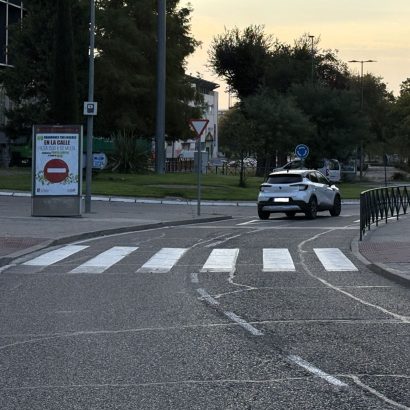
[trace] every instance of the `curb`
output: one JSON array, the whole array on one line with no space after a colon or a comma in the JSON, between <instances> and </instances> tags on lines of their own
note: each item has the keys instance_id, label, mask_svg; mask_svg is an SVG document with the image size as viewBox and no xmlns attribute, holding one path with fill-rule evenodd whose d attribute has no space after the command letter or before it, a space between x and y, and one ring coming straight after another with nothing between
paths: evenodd
<instances>
[{"instance_id":1,"label":"curb","mask_svg":"<svg viewBox=\"0 0 410 410\"><path fill-rule=\"evenodd\" d=\"M0 267L10 264L13 260L34 252L41 250L45 248L64 244L81 240L89 239L101 236L105 236L124 233L128 233L142 231L150 229L154 229L179 226L222 221L232 219L232 216L219 216L217 217L208 217L206 218L164 222L142 225L114 228L83 233L46 241L32 247L22 250L16 252L6 256L0 257Z\"/></svg>"},{"instance_id":2,"label":"curb","mask_svg":"<svg viewBox=\"0 0 410 410\"><path fill-rule=\"evenodd\" d=\"M91 201L116 202L132 203L141 204L152 204L175 205L186 205L197 206L197 200L166 199L154 199L150 198L128 197L106 196L95 195L97 196L91 196ZM217 201L201 200L201 206L225 206L248 207L256 207L257 201ZM19 197L31 197L31 193L27 192L20 192L0 191L0 196ZM355 205L359 204L359 200L350 199L341 201L343 205ZM84 195L82 199L84 200Z\"/></svg>"}]
</instances>

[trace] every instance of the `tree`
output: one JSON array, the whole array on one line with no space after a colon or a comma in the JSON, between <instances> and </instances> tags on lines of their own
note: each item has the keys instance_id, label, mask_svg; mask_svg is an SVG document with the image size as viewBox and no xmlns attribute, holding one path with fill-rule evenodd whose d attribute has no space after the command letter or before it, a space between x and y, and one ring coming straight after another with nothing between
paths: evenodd
<instances>
[{"instance_id":1,"label":"tree","mask_svg":"<svg viewBox=\"0 0 410 410\"><path fill-rule=\"evenodd\" d=\"M46 123L51 121L51 103L52 99L55 67L53 63L53 56L55 44L55 38L57 3L53 0L33 0L27 3L27 12L22 23L10 27L10 47L9 52L14 66L6 68L0 72L0 81L3 85L7 94L13 102L13 106L6 114L8 119L7 132L11 137L30 133L32 123ZM72 3L74 57L77 70L77 76L76 80L79 92L85 89L84 80L87 76L87 22L87 0L79 0Z\"/></svg>"},{"instance_id":2,"label":"tree","mask_svg":"<svg viewBox=\"0 0 410 410\"><path fill-rule=\"evenodd\" d=\"M95 134L108 136L117 131L128 130L135 135L152 137L155 128L156 52L156 2L152 0L136 0L131 2L120 0L97 0L96 4L97 24L96 30L95 97L99 104L99 113L95 121ZM3 70L0 79L14 104L8 113L9 131L15 135L28 134L33 123L47 123L53 119L52 108L59 100L57 95L67 94L60 91L53 91L53 84L60 87L73 81L54 77L54 45L57 4L66 5L71 4L74 58L76 70L77 98L77 111L87 98L88 76L89 0L62 0L59 4L54 0L31 0L27 5L27 12L22 23L13 27L10 53L15 67ZM190 15L192 11L189 7L178 8L179 0L167 0L167 7L167 116L166 133L170 136L190 136L186 119L197 114L198 109L189 106L189 102L195 99L195 91L184 76L185 58L193 52L198 43L190 36ZM59 52L67 52L70 47L62 47L59 40ZM63 66L56 73L63 73ZM72 94L73 89L67 91Z\"/></svg>"},{"instance_id":3,"label":"tree","mask_svg":"<svg viewBox=\"0 0 410 410\"><path fill-rule=\"evenodd\" d=\"M288 152L293 149L296 144L307 139L312 132L312 127L307 116L298 107L295 100L291 97L275 93L262 92L262 93L249 97L244 101L243 108L245 115L248 120L253 131L254 143L257 152L258 168L258 175L265 175L269 173L274 166L277 166L277 157L284 152Z\"/></svg>"},{"instance_id":4,"label":"tree","mask_svg":"<svg viewBox=\"0 0 410 410\"><path fill-rule=\"evenodd\" d=\"M244 187L246 186L246 181L244 163L244 158L252 152L253 145L255 141L251 122L246 119L244 114L237 105L229 111L222 118L219 125L219 130L220 148L227 153L235 157L239 157L240 161L240 173L239 186Z\"/></svg>"},{"instance_id":5,"label":"tree","mask_svg":"<svg viewBox=\"0 0 410 410\"><path fill-rule=\"evenodd\" d=\"M235 92L240 100L256 93L260 87L264 86L266 77L268 64L270 57L270 51L273 41L272 37L264 34L262 26L249 26L242 32L237 28L214 37L209 53L209 61L211 66L217 75L224 78L231 90Z\"/></svg>"},{"instance_id":6,"label":"tree","mask_svg":"<svg viewBox=\"0 0 410 410\"><path fill-rule=\"evenodd\" d=\"M392 154L394 149L396 153L400 153L401 160L409 166L410 150L410 78L408 78L402 82L400 89L400 94L396 100L392 107L391 115L393 128L393 136L389 149Z\"/></svg>"},{"instance_id":7,"label":"tree","mask_svg":"<svg viewBox=\"0 0 410 410\"><path fill-rule=\"evenodd\" d=\"M57 17L55 23L55 30L56 34L54 48L54 66L51 97L51 121L63 124L77 124L79 120L79 99L77 93L77 84L72 21L71 8L71 0L57 0Z\"/></svg>"},{"instance_id":8,"label":"tree","mask_svg":"<svg viewBox=\"0 0 410 410\"><path fill-rule=\"evenodd\" d=\"M295 97L298 105L309 118L315 130L304 142L309 146L310 150L309 160L313 162L321 158L333 158L346 159L351 155L360 139L368 132L368 122L361 116L359 103L354 92L346 90L340 90L318 85L305 84L292 86L292 93Z\"/></svg>"},{"instance_id":9,"label":"tree","mask_svg":"<svg viewBox=\"0 0 410 410\"><path fill-rule=\"evenodd\" d=\"M131 2L102 0L99 2L97 36L96 43L98 50L96 61L96 97L104 115L99 115L96 121L96 129L101 135L110 134L116 129L124 129L131 130L141 136L151 137L154 133L155 126L156 76L157 52L156 28L157 24L156 3L151 0L142 0ZM198 43L189 34L191 9L187 7L178 9L179 0L168 0L167 5L167 23L166 122L166 133L171 136L189 136L188 119L193 115L188 103L195 99L195 92L185 77L184 66L186 57L193 52Z\"/></svg>"}]
</instances>

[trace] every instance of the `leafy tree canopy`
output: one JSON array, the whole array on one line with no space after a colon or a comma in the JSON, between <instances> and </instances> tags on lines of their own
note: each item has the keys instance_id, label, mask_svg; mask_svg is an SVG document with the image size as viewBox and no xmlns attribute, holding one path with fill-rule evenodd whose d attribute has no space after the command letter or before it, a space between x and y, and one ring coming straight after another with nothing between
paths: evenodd
<instances>
[{"instance_id":1,"label":"leafy tree canopy","mask_svg":"<svg viewBox=\"0 0 410 410\"><path fill-rule=\"evenodd\" d=\"M95 99L99 104L99 113L95 120L95 135L110 135L116 131L125 129L140 136L152 136L154 132L156 91L157 2L153 0L136 0L131 2L118 0L96 0L96 11ZM72 52L75 65L75 80L65 79L67 85L73 81L77 84L76 103L78 111L82 113L82 103L87 100L88 80L89 0L63 1L71 7L73 29L72 50L58 41L59 50L55 48L57 4L56 0L31 0L27 5L27 12L22 24L12 27L10 51L14 67L1 71L1 78L7 93L15 104L7 114L10 128L16 135L29 130L32 124L53 121L53 107L57 99L56 85L62 85L62 80L58 76L63 71L54 64L56 51L62 51L68 55ZM193 10L189 7L179 7L179 0L167 0L167 70L166 133L170 136L190 136L186 119L199 113L187 104L195 98L195 92L185 77L185 60L194 50L198 44L190 35L190 17Z\"/></svg>"}]
</instances>

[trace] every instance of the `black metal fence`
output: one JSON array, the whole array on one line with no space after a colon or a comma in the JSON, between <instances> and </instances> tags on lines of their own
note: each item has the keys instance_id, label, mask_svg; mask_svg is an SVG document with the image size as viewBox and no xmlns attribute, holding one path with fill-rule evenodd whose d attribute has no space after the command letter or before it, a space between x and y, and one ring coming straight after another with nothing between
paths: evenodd
<instances>
[{"instance_id":1,"label":"black metal fence","mask_svg":"<svg viewBox=\"0 0 410 410\"><path fill-rule=\"evenodd\" d=\"M397 186L378 188L365 191L360 194L360 241L368 229L369 231L371 224L376 224L377 227L379 222L384 220L387 223L389 217L396 217L398 220L400 214L406 214L409 207L410 200L409 196L410 192L410 185L400 185L402 186Z\"/></svg>"}]
</instances>

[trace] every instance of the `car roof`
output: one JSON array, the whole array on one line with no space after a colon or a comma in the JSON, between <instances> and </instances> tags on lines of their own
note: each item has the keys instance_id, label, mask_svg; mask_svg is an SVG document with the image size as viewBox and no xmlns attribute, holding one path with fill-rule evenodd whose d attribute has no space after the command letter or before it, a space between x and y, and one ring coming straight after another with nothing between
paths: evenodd
<instances>
[{"instance_id":1,"label":"car roof","mask_svg":"<svg viewBox=\"0 0 410 410\"><path fill-rule=\"evenodd\" d=\"M293 170L282 170L274 171L269 174L269 176L276 175L287 175L291 174L296 175L300 175L304 176L308 173L314 171L316 172L316 170L308 169L297 169Z\"/></svg>"}]
</instances>

